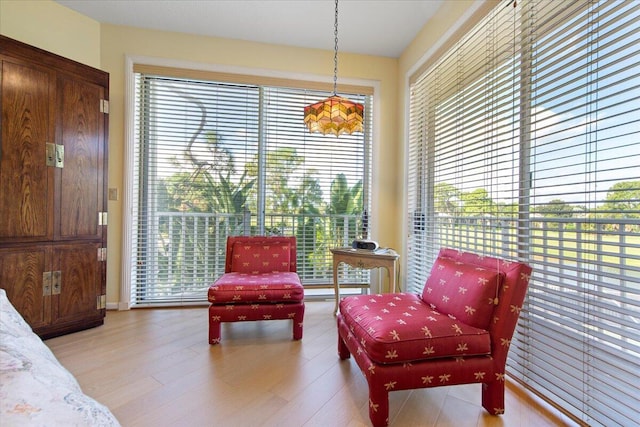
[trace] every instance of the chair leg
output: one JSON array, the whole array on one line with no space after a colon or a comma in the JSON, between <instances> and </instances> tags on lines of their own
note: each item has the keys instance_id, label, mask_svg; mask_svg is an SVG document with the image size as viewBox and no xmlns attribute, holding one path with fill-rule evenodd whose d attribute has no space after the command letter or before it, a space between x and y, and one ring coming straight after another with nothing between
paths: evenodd
<instances>
[{"instance_id":1,"label":"chair leg","mask_svg":"<svg viewBox=\"0 0 640 427\"><path fill-rule=\"evenodd\" d=\"M482 383L482 405L491 415L499 415L504 413L504 406L505 382L503 381L498 380L488 383Z\"/></svg>"},{"instance_id":2,"label":"chair leg","mask_svg":"<svg viewBox=\"0 0 640 427\"><path fill-rule=\"evenodd\" d=\"M369 383L369 416L373 427L387 427L389 419L389 405L388 392L382 384L380 387L374 387Z\"/></svg>"},{"instance_id":3,"label":"chair leg","mask_svg":"<svg viewBox=\"0 0 640 427\"><path fill-rule=\"evenodd\" d=\"M303 328L304 308L305 308L303 304L300 309L296 313L293 319L293 340L301 340L303 336Z\"/></svg>"},{"instance_id":4,"label":"chair leg","mask_svg":"<svg viewBox=\"0 0 640 427\"><path fill-rule=\"evenodd\" d=\"M343 339L339 334L338 339L338 353L339 357L341 360L345 360L350 358L350 352Z\"/></svg>"},{"instance_id":5,"label":"chair leg","mask_svg":"<svg viewBox=\"0 0 640 427\"><path fill-rule=\"evenodd\" d=\"M211 319L209 319L209 344L212 345L220 343L221 337L221 322L219 321L215 321Z\"/></svg>"}]
</instances>

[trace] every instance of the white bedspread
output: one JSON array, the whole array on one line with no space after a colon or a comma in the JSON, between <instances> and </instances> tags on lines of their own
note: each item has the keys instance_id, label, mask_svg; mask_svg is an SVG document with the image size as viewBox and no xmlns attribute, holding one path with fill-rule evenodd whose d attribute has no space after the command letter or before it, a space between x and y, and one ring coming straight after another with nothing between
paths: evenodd
<instances>
[{"instance_id":1,"label":"white bedspread","mask_svg":"<svg viewBox=\"0 0 640 427\"><path fill-rule=\"evenodd\" d=\"M119 426L118 421L106 407L83 393L77 381L57 360L50 350L32 330L7 299L5 290L0 288L0 426Z\"/></svg>"}]
</instances>

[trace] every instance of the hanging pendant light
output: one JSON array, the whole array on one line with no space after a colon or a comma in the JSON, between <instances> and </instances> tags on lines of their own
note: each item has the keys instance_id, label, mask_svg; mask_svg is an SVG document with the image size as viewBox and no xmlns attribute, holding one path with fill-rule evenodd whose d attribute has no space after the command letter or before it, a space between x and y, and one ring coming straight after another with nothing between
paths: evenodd
<instances>
[{"instance_id":1,"label":"hanging pendant light","mask_svg":"<svg viewBox=\"0 0 640 427\"><path fill-rule=\"evenodd\" d=\"M337 77L338 33L338 0L335 0L335 17L334 34L335 38L334 51L334 74L333 95L322 101L309 105L304 108L304 122L311 133L316 132L324 134L332 133L338 136L344 133L350 134L354 132L363 132L363 115L364 107L363 105L337 95Z\"/></svg>"}]
</instances>

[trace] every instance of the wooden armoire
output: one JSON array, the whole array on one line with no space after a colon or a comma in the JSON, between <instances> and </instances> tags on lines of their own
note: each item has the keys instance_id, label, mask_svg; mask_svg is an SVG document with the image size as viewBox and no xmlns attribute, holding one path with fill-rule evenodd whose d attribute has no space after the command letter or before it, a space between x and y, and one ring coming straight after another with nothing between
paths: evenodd
<instances>
[{"instance_id":1,"label":"wooden armoire","mask_svg":"<svg viewBox=\"0 0 640 427\"><path fill-rule=\"evenodd\" d=\"M109 74L105 72L59 56L0 35L0 283L12 303L39 336L47 338L100 325L104 322L106 299L106 262L108 107Z\"/></svg>"}]
</instances>

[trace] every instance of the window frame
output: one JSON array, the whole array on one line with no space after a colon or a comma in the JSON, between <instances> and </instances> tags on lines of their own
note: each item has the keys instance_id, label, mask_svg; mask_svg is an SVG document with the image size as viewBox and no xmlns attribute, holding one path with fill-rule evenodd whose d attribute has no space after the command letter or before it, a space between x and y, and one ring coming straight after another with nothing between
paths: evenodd
<instances>
[{"instance_id":1,"label":"window frame","mask_svg":"<svg viewBox=\"0 0 640 427\"><path fill-rule=\"evenodd\" d=\"M131 303L132 290L131 285L136 267L131 263L132 251L136 238L131 231L136 222L130 213L134 202L131 184L135 179L132 163L135 159L134 147L135 141L134 129L135 97L135 70L166 70L184 74L184 77L200 79L204 76L216 75L234 82L246 83L250 81L257 81L264 85L284 84L288 87L314 90L333 91L333 84L327 82L327 78L323 76L239 67L216 64L193 63L189 62L130 55L126 55L125 60L125 133L124 174L123 197L124 206L122 250L123 262L119 309L127 309L137 306ZM369 167L366 172L369 183L369 194L365 207L369 215L368 222L369 234L375 233L376 221L371 221L370 208L374 200L373 190L374 180L372 171L379 142L377 137L379 126L377 122L380 82L371 80L342 78L337 91L359 91L369 97L372 112L366 120L370 121L366 144ZM333 289L332 283L329 279L326 284L320 284L311 288L311 296L317 295L313 288ZM203 303L185 301L178 305L198 305ZM354 272L359 277L355 278L361 283L361 274ZM367 274L367 280L377 280ZM323 295L328 291L318 291ZM149 304L143 306L154 306L157 304Z\"/></svg>"}]
</instances>

